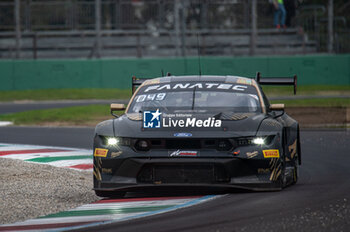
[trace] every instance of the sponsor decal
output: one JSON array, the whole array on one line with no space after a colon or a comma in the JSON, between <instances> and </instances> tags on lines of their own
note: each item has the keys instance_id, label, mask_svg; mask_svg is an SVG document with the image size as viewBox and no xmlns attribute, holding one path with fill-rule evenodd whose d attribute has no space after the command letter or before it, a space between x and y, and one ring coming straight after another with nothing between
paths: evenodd
<instances>
[{"instance_id":1,"label":"sponsor decal","mask_svg":"<svg viewBox=\"0 0 350 232\"><path fill-rule=\"evenodd\" d=\"M247 152L246 154L248 159L250 159L256 157L258 155L258 151L255 151L251 152Z\"/></svg>"},{"instance_id":2,"label":"sponsor decal","mask_svg":"<svg viewBox=\"0 0 350 232\"><path fill-rule=\"evenodd\" d=\"M160 128L161 126L161 111L160 113L158 108L156 111L144 111L143 114L143 127L146 128Z\"/></svg>"},{"instance_id":3,"label":"sponsor decal","mask_svg":"<svg viewBox=\"0 0 350 232\"><path fill-rule=\"evenodd\" d=\"M221 127L221 120L216 119L212 117L205 120L203 120L195 118L177 119L167 118L163 118L163 127L181 127L179 128L188 127L200 127L198 128L205 127Z\"/></svg>"},{"instance_id":4,"label":"sponsor decal","mask_svg":"<svg viewBox=\"0 0 350 232\"><path fill-rule=\"evenodd\" d=\"M177 151L173 151L170 155L170 157L185 156L197 156L198 152L199 151L189 151L175 150Z\"/></svg>"},{"instance_id":5,"label":"sponsor decal","mask_svg":"<svg viewBox=\"0 0 350 232\"><path fill-rule=\"evenodd\" d=\"M173 84L175 83L170 84L156 85L147 86L147 88L143 91L146 93L150 91L160 91L164 90L189 89L195 89L193 88L200 89L211 89L224 90L228 90L245 91L248 87L244 85L239 85L224 83L206 83L200 82L202 83L179 83Z\"/></svg>"},{"instance_id":6,"label":"sponsor decal","mask_svg":"<svg viewBox=\"0 0 350 232\"><path fill-rule=\"evenodd\" d=\"M175 133L174 136L177 137L190 137L193 135L190 133Z\"/></svg>"},{"instance_id":7,"label":"sponsor decal","mask_svg":"<svg viewBox=\"0 0 350 232\"><path fill-rule=\"evenodd\" d=\"M204 127L206 128L213 127L217 127L215 128L221 127L222 121L213 117L210 117L204 120L202 119L198 119L194 117L188 117L184 119L172 118L170 114L165 115L163 115L167 117L162 117L161 118L162 114L158 109L155 111L144 111L143 114L143 128L162 128L160 127L167 128L177 127L182 128L200 128ZM177 117L181 115L173 115Z\"/></svg>"},{"instance_id":8,"label":"sponsor decal","mask_svg":"<svg viewBox=\"0 0 350 232\"><path fill-rule=\"evenodd\" d=\"M111 156L112 158L119 157L122 153L122 151L117 151L119 152L111 152Z\"/></svg>"},{"instance_id":9,"label":"sponsor decal","mask_svg":"<svg viewBox=\"0 0 350 232\"><path fill-rule=\"evenodd\" d=\"M111 174L112 172L112 168L102 168L102 173L107 173Z\"/></svg>"},{"instance_id":10,"label":"sponsor decal","mask_svg":"<svg viewBox=\"0 0 350 232\"><path fill-rule=\"evenodd\" d=\"M108 152L108 149L106 149L96 148L94 152L94 156L97 157L106 157Z\"/></svg>"},{"instance_id":11,"label":"sponsor decal","mask_svg":"<svg viewBox=\"0 0 350 232\"><path fill-rule=\"evenodd\" d=\"M266 174L270 173L270 169L268 168L258 168L257 172L258 170L258 174Z\"/></svg>"},{"instance_id":12,"label":"sponsor decal","mask_svg":"<svg viewBox=\"0 0 350 232\"><path fill-rule=\"evenodd\" d=\"M263 150L264 158L277 158L281 157L279 155L279 150L277 149L274 149L270 150Z\"/></svg>"},{"instance_id":13,"label":"sponsor decal","mask_svg":"<svg viewBox=\"0 0 350 232\"><path fill-rule=\"evenodd\" d=\"M192 117L193 115L189 113L163 113L163 116L169 118L179 117L181 118Z\"/></svg>"}]
</instances>

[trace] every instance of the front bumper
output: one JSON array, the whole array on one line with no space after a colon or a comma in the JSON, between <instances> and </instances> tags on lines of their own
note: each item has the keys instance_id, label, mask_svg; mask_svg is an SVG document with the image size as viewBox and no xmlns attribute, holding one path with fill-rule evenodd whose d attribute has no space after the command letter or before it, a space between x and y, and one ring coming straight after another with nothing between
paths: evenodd
<instances>
[{"instance_id":1,"label":"front bumper","mask_svg":"<svg viewBox=\"0 0 350 232\"><path fill-rule=\"evenodd\" d=\"M235 157L227 158L208 158L198 157L194 158L182 157L176 158L172 157L156 158L135 158L131 157L123 159L121 158L115 159L109 158L103 159L96 157L94 159L94 189L101 191L136 191L151 188L157 188L164 189L168 188L175 189L201 189L216 188L221 189L234 188L263 191L264 190L281 190L280 179L276 167L278 167L279 159L243 159Z\"/></svg>"}]
</instances>

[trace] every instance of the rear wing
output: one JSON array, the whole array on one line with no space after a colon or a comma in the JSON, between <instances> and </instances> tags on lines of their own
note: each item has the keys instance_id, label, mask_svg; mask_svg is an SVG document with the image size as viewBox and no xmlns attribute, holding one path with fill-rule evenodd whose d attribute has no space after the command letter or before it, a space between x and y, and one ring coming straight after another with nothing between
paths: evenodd
<instances>
[{"instance_id":1,"label":"rear wing","mask_svg":"<svg viewBox=\"0 0 350 232\"><path fill-rule=\"evenodd\" d=\"M257 72L255 79L260 85L293 85L294 87L294 94L296 94L297 86L297 75L295 75L292 77L263 77L262 79L260 72Z\"/></svg>"},{"instance_id":2,"label":"rear wing","mask_svg":"<svg viewBox=\"0 0 350 232\"><path fill-rule=\"evenodd\" d=\"M260 85L293 85L294 87L294 94L296 94L297 86L297 76L295 75L292 77L266 77L262 78L260 72L257 72L255 79ZM132 78L132 93L133 95L135 91L144 81L148 80L153 79L155 78L136 78L134 75ZM172 74L168 73L167 72L167 76L169 76Z\"/></svg>"},{"instance_id":3,"label":"rear wing","mask_svg":"<svg viewBox=\"0 0 350 232\"><path fill-rule=\"evenodd\" d=\"M132 76L132 94L134 94L134 93L138 86L139 87L144 81L148 80L153 79L155 78L137 78L134 76ZM167 72L166 75L167 76L171 76L171 73ZM162 75L163 77L163 72Z\"/></svg>"},{"instance_id":4,"label":"rear wing","mask_svg":"<svg viewBox=\"0 0 350 232\"><path fill-rule=\"evenodd\" d=\"M145 81L150 79L154 79L152 78L145 78L139 79L141 78L137 78L134 76L132 76L132 94L134 94L134 93L137 88L138 87Z\"/></svg>"}]
</instances>

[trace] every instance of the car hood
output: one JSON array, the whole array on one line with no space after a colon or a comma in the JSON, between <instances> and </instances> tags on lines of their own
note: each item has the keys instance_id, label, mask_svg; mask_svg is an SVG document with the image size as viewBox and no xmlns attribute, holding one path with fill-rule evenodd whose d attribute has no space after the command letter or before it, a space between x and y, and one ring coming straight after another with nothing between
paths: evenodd
<instances>
[{"instance_id":1,"label":"car hood","mask_svg":"<svg viewBox=\"0 0 350 232\"><path fill-rule=\"evenodd\" d=\"M216 115L211 114L194 114L189 117L164 117L163 122L160 128L143 128L143 123L141 114L133 114L123 115L113 121L114 131L114 136L121 137L144 138L169 138L180 137L203 138L224 138L246 136L255 136L261 123L266 117L266 115L261 113L221 113ZM183 127L175 126L168 121L171 120L176 121L183 120L186 122L186 120L196 118L196 120L210 120L210 122L206 121L209 126L207 127ZM213 121L218 122L215 120L220 120L221 122L220 126L216 124L215 128Z\"/></svg>"}]
</instances>

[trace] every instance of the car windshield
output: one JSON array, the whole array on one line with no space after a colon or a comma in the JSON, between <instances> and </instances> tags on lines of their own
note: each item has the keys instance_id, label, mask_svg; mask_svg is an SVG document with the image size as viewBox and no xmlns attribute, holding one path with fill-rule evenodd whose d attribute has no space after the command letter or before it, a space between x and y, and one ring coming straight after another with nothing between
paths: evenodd
<instances>
[{"instance_id":1,"label":"car windshield","mask_svg":"<svg viewBox=\"0 0 350 232\"><path fill-rule=\"evenodd\" d=\"M228 86L224 89L212 88L208 89L195 87L183 89L161 88L162 87L152 89L144 87L140 90L134 98L129 108L128 113L144 112L144 110L159 109L170 112L191 111L224 112L222 111L239 112L261 112L260 102L255 88L251 86L241 86L241 88L237 87L236 89L228 88Z\"/></svg>"}]
</instances>

